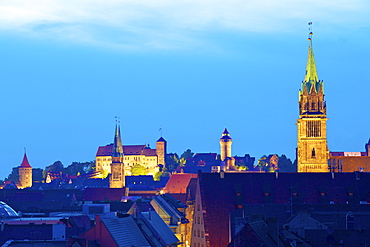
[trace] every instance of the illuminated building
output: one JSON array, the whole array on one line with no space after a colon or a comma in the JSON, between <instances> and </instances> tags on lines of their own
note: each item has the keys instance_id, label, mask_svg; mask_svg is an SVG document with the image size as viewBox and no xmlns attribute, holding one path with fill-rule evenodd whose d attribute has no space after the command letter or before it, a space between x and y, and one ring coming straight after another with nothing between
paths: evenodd
<instances>
[{"instance_id":1,"label":"illuminated building","mask_svg":"<svg viewBox=\"0 0 370 247\"><path fill-rule=\"evenodd\" d=\"M231 149L232 143L232 139L230 136L230 134L226 128L225 128L220 139L220 156L221 162L224 162L223 165L224 166L222 170L226 171L230 170L234 170L235 160L232 156L232 147Z\"/></svg>"},{"instance_id":2,"label":"illuminated building","mask_svg":"<svg viewBox=\"0 0 370 247\"><path fill-rule=\"evenodd\" d=\"M156 143L156 149L152 149L149 145L124 145L120 144L122 149L123 155L123 167L125 176L130 176L132 167L136 165L143 166L146 170L146 175L153 175L160 171L160 166L165 167L166 163L167 144L166 140L161 136ZM103 176L111 173L112 153L114 148L114 143L104 146L100 146L96 154L96 172Z\"/></svg>"},{"instance_id":3,"label":"illuminated building","mask_svg":"<svg viewBox=\"0 0 370 247\"><path fill-rule=\"evenodd\" d=\"M28 160L26 153L24 153L23 161L22 162L18 169L19 175L19 183L17 183L17 187L21 189L25 188L32 187L32 168L29 163Z\"/></svg>"},{"instance_id":4,"label":"illuminated building","mask_svg":"<svg viewBox=\"0 0 370 247\"><path fill-rule=\"evenodd\" d=\"M328 165L329 152L327 144L326 131L326 123L327 119L326 114L326 103L324 97L324 85L323 81L318 80L318 75L316 69L312 44L312 32L310 32L309 37L308 59L307 61L306 72L301 90L299 92L299 117L297 121L298 135L297 160L298 172L329 172Z\"/></svg>"}]
</instances>

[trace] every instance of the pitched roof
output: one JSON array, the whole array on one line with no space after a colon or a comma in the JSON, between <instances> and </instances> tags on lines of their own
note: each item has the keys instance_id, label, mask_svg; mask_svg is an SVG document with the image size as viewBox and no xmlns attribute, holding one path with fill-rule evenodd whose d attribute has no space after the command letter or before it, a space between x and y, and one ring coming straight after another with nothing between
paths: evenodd
<instances>
[{"instance_id":1,"label":"pitched roof","mask_svg":"<svg viewBox=\"0 0 370 247\"><path fill-rule=\"evenodd\" d=\"M141 155L152 156L156 155L156 149L152 149L146 148L146 145L123 145L123 151L124 155ZM100 146L97 151L96 156L111 156L112 154L113 148L113 144L111 144L104 146Z\"/></svg>"},{"instance_id":2,"label":"pitched roof","mask_svg":"<svg viewBox=\"0 0 370 247\"><path fill-rule=\"evenodd\" d=\"M222 242L221 246L226 246L228 243L229 215L230 211L246 204L286 204L292 200L294 204L299 205L310 204L319 205L322 201L323 195L327 202L333 201L336 204L345 204L351 200L350 190L356 191L355 197L358 204L361 201L370 201L370 173L337 173L333 175L328 173L225 173L222 179L218 173L200 173L198 178L202 200L202 208L206 211L204 220L205 230L209 235L208 239L212 247L218 245L214 243Z\"/></svg>"},{"instance_id":3,"label":"pitched roof","mask_svg":"<svg viewBox=\"0 0 370 247\"><path fill-rule=\"evenodd\" d=\"M166 140L162 137L161 137L156 141L159 142L166 142Z\"/></svg>"},{"instance_id":4,"label":"pitched roof","mask_svg":"<svg viewBox=\"0 0 370 247\"><path fill-rule=\"evenodd\" d=\"M24 156L21 164L20 167L31 167L28 161L28 159L26 153L24 153Z\"/></svg>"},{"instance_id":5,"label":"pitched roof","mask_svg":"<svg viewBox=\"0 0 370 247\"><path fill-rule=\"evenodd\" d=\"M104 224L114 240L118 246L133 246L150 247L150 245L143 235L135 222L132 217L126 217L122 218L101 218L101 220Z\"/></svg>"},{"instance_id":6,"label":"pitched roof","mask_svg":"<svg viewBox=\"0 0 370 247\"><path fill-rule=\"evenodd\" d=\"M191 178L196 178L197 176L197 174L185 173L182 173L178 174L174 174L171 176L164 189L164 192L167 193L171 194L172 193L186 193L186 190L189 184Z\"/></svg>"},{"instance_id":7,"label":"pitched roof","mask_svg":"<svg viewBox=\"0 0 370 247\"><path fill-rule=\"evenodd\" d=\"M168 246L175 243L179 241L178 239L171 230L166 224L160 217L157 213L156 211L150 211L146 212L142 212L141 215L143 216L144 222L148 223L153 227L152 230L156 232L157 237L159 237L164 241L166 246Z\"/></svg>"}]
</instances>

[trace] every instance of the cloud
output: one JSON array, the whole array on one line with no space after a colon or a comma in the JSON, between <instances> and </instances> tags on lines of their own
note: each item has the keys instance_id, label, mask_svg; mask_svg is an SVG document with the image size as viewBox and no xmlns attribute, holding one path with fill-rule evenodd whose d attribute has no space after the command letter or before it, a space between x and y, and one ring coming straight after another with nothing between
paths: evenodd
<instances>
[{"instance_id":1,"label":"cloud","mask_svg":"<svg viewBox=\"0 0 370 247\"><path fill-rule=\"evenodd\" d=\"M369 5L366 0L330 0L326 1L318 0L272 0L268 1L256 0L184 0L180 1L168 0L72 0L3 0L0 4L0 29L11 32L25 33L39 37L59 39L105 46L129 48L147 48L167 49L180 47L186 45L201 45L204 41L202 37L209 32L255 32L260 33L279 32L289 30L296 31L296 25L310 21L321 21L336 25L349 23L361 26L368 25L369 21Z\"/></svg>"}]
</instances>

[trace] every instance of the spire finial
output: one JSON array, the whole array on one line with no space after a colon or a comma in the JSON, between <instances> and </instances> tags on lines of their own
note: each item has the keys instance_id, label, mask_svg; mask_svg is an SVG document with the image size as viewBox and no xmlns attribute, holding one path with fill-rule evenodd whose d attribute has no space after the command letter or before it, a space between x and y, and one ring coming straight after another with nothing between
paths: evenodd
<instances>
[{"instance_id":1,"label":"spire finial","mask_svg":"<svg viewBox=\"0 0 370 247\"><path fill-rule=\"evenodd\" d=\"M160 136L160 137L164 137L162 135L162 127L159 128Z\"/></svg>"}]
</instances>

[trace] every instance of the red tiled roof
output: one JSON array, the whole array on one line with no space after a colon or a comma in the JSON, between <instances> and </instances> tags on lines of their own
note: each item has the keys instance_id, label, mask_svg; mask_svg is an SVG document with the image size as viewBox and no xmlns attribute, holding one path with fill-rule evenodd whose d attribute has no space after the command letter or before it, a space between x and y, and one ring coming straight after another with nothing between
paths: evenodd
<instances>
[{"instance_id":1,"label":"red tiled roof","mask_svg":"<svg viewBox=\"0 0 370 247\"><path fill-rule=\"evenodd\" d=\"M197 176L197 174L185 173L182 173L178 174L173 174L170 178L165 187L164 190L165 193L174 194L184 193L184 195L187 191L186 190L188 186L191 179L192 178L196 178Z\"/></svg>"},{"instance_id":2,"label":"red tiled roof","mask_svg":"<svg viewBox=\"0 0 370 247\"><path fill-rule=\"evenodd\" d=\"M21 163L20 167L31 167L28 161L26 153L25 152L23 159L22 163Z\"/></svg>"},{"instance_id":3,"label":"red tiled roof","mask_svg":"<svg viewBox=\"0 0 370 247\"><path fill-rule=\"evenodd\" d=\"M146 148L146 145L122 145L123 149L124 155L136 155L143 154L147 156L155 156L156 154L156 149L152 149ZM113 144L111 144L104 146L100 146L98 149L96 156L111 156L112 154Z\"/></svg>"}]
</instances>

